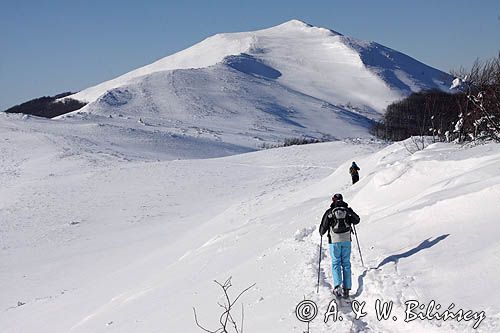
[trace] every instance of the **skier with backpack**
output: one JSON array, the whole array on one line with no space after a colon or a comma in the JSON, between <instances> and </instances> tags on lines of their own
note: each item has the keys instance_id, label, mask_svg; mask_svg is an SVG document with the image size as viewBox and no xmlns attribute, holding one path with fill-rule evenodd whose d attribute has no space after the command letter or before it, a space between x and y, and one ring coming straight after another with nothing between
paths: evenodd
<instances>
[{"instance_id":1,"label":"skier with backpack","mask_svg":"<svg viewBox=\"0 0 500 333\"><path fill-rule=\"evenodd\" d=\"M349 172L351 175L352 179L352 183L353 185L357 182L359 181L359 174L358 172L360 169L354 161L353 160L351 167L349 168Z\"/></svg>"},{"instance_id":2,"label":"skier with backpack","mask_svg":"<svg viewBox=\"0 0 500 333\"><path fill-rule=\"evenodd\" d=\"M327 232L330 249L330 254L332 258L332 268L334 287L334 296L348 298L352 283L351 280L351 265L350 261L351 247L351 234L353 226L360 222L360 217L344 202L341 194L338 193L332 196L332 202L329 209L324 213L319 230L321 237Z\"/></svg>"}]
</instances>

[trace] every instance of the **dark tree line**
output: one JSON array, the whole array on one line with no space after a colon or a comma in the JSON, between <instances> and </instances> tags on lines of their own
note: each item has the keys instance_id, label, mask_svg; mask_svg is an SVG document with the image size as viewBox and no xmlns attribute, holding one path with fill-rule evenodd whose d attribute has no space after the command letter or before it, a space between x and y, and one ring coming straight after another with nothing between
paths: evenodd
<instances>
[{"instance_id":1,"label":"dark tree line","mask_svg":"<svg viewBox=\"0 0 500 333\"><path fill-rule=\"evenodd\" d=\"M463 94L455 94L438 91L425 91L413 94L401 101L396 102L388 106L382 122L376 124L372 132L379 137L387 140L398 141L406 139L412 136L423 136L432 135L438 137L444 138L447 132L453 131L460 112L466 102L466 96Z\"/></svg>"},{"instance_id":2,"label":"dark tree line","mask_svg":"<svg viewBox=\"0 0 500 333\"><path fill-rule=\"evenodd\" d=\"M461 142L479 139L490 139L500 142L500 54L496 57L486 61L477 60L469 71L461 70L454 73L456 77L453 86L449 93L440 91L425 91L413 94L401 101L396 102L388 106L383 119L373 127L372 132L378 137L389 140L398 141L414 136L431 136L436 140Z\"/></svg>"},{"instance_id":3,"label":"dark tree line","mask_svg":"<svg viewBox=\"0 0 500 333\"><path fill-rule=\"evenodd\" d=\"M67 92L50 97L48 96L40 97L10 108L4 111L8 113L19 113L43 117L47 118L51 118L77 110L86 105L87 104L73 99L66 99L63 101L57 101L57 99L71 95L71 92Z\"/></svg>"}]
</instances>

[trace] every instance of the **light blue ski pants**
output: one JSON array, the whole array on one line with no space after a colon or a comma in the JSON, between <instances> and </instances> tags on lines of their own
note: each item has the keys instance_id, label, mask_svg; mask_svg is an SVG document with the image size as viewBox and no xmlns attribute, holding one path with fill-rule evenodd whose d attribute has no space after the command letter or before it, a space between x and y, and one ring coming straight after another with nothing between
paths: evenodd
<instances>
[{"instance_id":1,"label":"light blue ski pants","mask_svg":"<svg viewBox=\"0 0 500 333\"><path fill-rule=\"evenodd\" d=\"M330 244L330 253L332 260L332 273L333 277L334 287L341 285L343 285L344 288L351 289L352 284L351 277L351 265L350 261L351 247L351 242L338 242L336 243Z\"/></svg>"}]
</instances>

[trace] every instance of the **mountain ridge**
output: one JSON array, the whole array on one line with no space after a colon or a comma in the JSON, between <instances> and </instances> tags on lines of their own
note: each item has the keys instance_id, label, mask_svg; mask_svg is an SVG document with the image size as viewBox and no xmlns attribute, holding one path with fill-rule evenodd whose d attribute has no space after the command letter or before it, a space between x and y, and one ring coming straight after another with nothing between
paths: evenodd
<instances>
[{"instance_id":1,"label":"mountain ridge","mask_svg":"<svg viewBox=\"0 0 500 333\"><path fill-rule=\"evenodd\" d=\"M382 113L384 107L391 102L400 99L412 91L424 88L431 88L440 89L446 88L450 78L444 73L422 64L410 57L406 56L413 61L413 65L418 63L431 72L432 79L427 79L425 85L417 85L418 89L404 87L398 82L395 87L403 88L404 94L399 93L387 85L376 80L377 64L369 60L374 58L379 48L386 53L393 51L391 55L400 53L377 43L364 41L345 36L333 30L313 26L307 23L297 20L290 20L274 27L248 32L220 33L209 37L186 49L158 60L150 64L131 71L115 78L83 90L70 97L85 102L92 102L108 90L129 83L133 80L145 75L155 72L167 70L209 67L223 61L227 57L244 53L256 56L279 71L280 67L285 68L290 64L298 63L309 64L307 70L314 71L308 81L319 86L308 90L302 87L303 82L296 82L297 78L292 77L288 79L282 78L284 84L288 85L297 90L305 92L314 97L318 97L334 104L345 91L335 95L335 98L329 98L330 92L325 87L325 80L316 78L322 74L331 74L333 78L336 73L342 74L342 68L328 65L335 65L335 61L360 69L357 74L360 78L364 78L378 86L377 93L385 95L382 100L371 103L365 98L361 102L355 99L351 103L360 105L364 103ZM318 44L300 45L312 39ZM442 76L442 84L437 84L431 80L438 81L437 76ZM370 67L369 73L361 71L364 65ZM282 44L293 42L295 38L296 44L289 47ZM383 55L378 55L378 60L385 60ZM391 64L392 70L396 70L397 64ZM299 52L299 47L304 47L305 52ZM269 57L269 53L276 49L275 54ZM319 60L310 55L317 53ZM320 64L325 61L330 63L324 66ZM333 91L340 87L334 85ZM406 82L411 83L411 76ZM293 55L290 50L298 54ZM344 104L350 101L343 100Z\"/></svg>"},{"instance_id":2,"label":"mountain ridge","mask_svg":"<svg viewBox=\"0 0 500 333\"><path fill-rule=\"evenodd\" d=\"M143 133L145 142L153 142L153 152L158 144L170 136L185 137L187 142L200 139L204 142L233 147L232 152L253 150L271 145L282 144L286 139L299 138L315 141L327 141L351 138L371 138L370 130L374 121L381 119L387 105L417 91L424 89L447 89L451 80L450 76L401 53L374 42L364 41L345 36L330 29L315 27L295 19L273 27L249 32L225 33L214 35L191 47L113 79L66 97L88 102L83 108L57 118L62 121L72 118L98 124L103 127L120 128L119 133ZM216 156L231 154L225 148Z\"/></svg>"}]
</instances>

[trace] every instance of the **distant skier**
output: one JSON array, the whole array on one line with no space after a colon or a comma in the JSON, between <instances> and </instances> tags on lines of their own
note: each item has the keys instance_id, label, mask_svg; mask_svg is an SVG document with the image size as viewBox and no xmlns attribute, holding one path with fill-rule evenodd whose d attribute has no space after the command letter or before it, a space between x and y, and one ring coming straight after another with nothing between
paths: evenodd
<instances>
[{"instance_id":1,"label":"distant skier","mask_svg":"<svg viewBox=\"0 0 500 333\"><path fill-rule=\"evenodd\" d=\"M352 283L351 278L351 265L350 261L351 247L351 224L357 225L360 221L359 216L344 202L341 194L337 193L332 198L332 202L329 209L324 213L319 230L321 236L328 232L328 239L330 246L330 253L332 260L332 268L334 287L334 296L348 298Z\"/></svg>"},{"instance_id":2,"label":"distant skier","mask_svg":"<svg viewBox=\"0 0 500 333\"><path fill-rule=\"evenodd\" d=\"M354 184L359 181L359 174L358 172L360 169L354 161L353 161L351 166L349 170L350 173L352 178L352 184Z\"/></svg>"}]
</instances>

